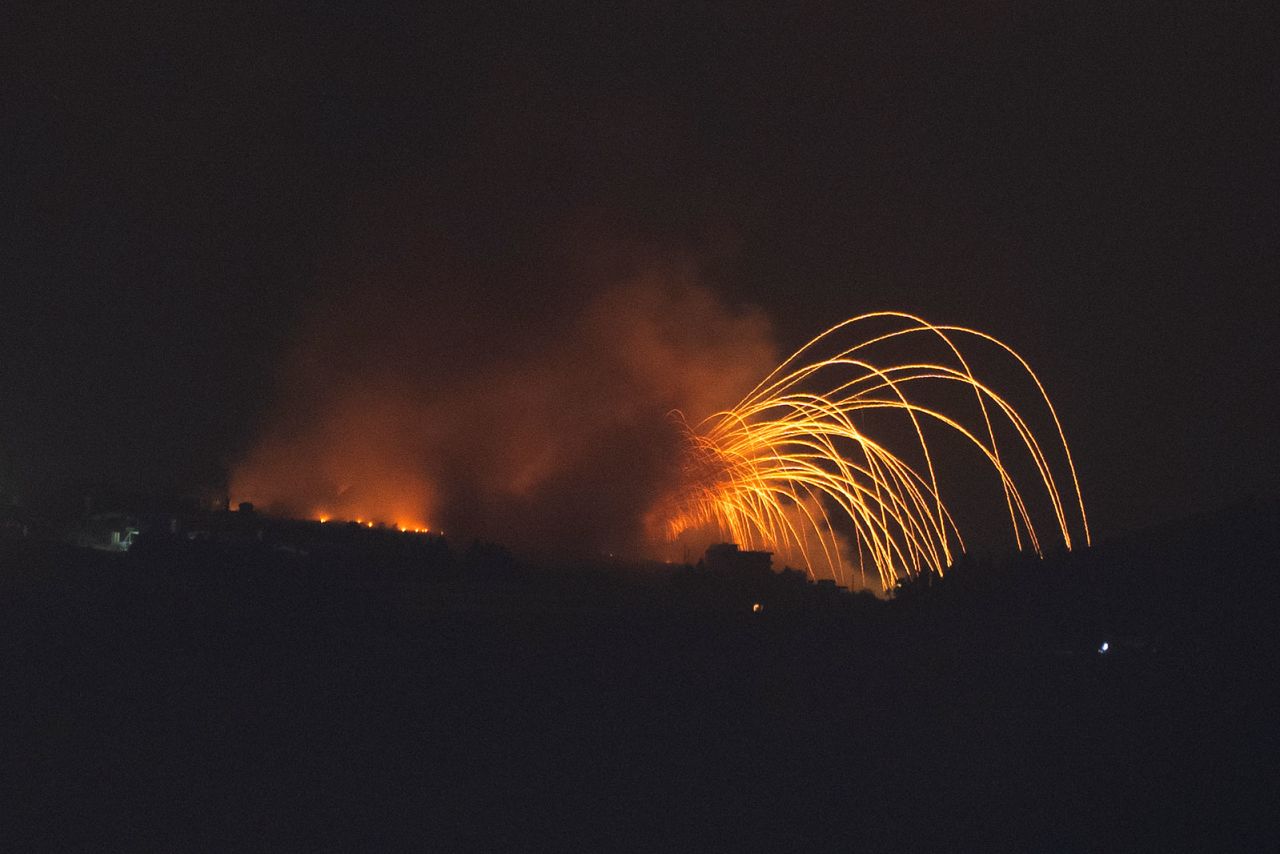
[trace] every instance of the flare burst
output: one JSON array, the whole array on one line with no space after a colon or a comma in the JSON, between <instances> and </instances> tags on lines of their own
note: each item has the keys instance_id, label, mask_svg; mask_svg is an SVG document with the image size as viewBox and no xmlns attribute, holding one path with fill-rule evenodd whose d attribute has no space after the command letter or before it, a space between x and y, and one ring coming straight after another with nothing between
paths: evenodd
<instances>
[{"instance_id":1,"label":"flare burst","mask_svg":"<svg viewBox=\"0 0 1280 854\"><path fill-rule=\"evenodd\" d=\"M1073 462L1059 419L1038 377L1016 352L988 334L962 327L934 325L910 314L879 312L848 319L818 335L781 364L736 406L691 426L676 412L688 440L682 487L657 514L666 537L673 540L690 530L708 531L749 548L766 548L803 563L813 577L823 573L843 584L870 576L885 590L920 572L943 574L965 545L939 484L938 463L926 437L941 429L954 432L987 464L1000 484L1016 546L1041 553L1046 519L1067 548L1089 540L1088 522ZM975 377L960 345L989 348L1034 382L1044 425L1053 427L1047 446L1001 393ZM865 421L881 423L874 411L898 417L905 453L889 450L889 436L864 433ZM940 358L898 363L876 357L903 344L929 344Z\"/></svg>"}]
</instances>

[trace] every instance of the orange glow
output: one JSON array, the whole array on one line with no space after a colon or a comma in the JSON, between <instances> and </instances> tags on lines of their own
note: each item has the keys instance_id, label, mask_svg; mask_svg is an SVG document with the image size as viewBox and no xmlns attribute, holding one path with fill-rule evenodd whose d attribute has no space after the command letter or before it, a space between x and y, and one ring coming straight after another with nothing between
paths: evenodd
<instances>
[{"instance_id":1,"label":"orange glow","mask_svg":"<svg viewBox=\"0 0 1280 854\"><path fill-rule=\"evenodd\" d=\"M1074 545L1073 529L1089 544L1088 523L1073 462L1058 418L1038 377L1015 351L987 334L956 326L937 326L909 314L881 312L854 317L821 333L784 361L732 409L719 412L692 428L676 413L687 435L683 486L654 517L670 542L689 531L712 529L717 537L752 549L765 548L803 563L814 578L820 570L846 586L857 575L865 588L869 564L881 590L892 590L898 581L928 570L941 575L965 546L952 513L946 508L926 429L948 428L983 458L999 480L1017 547L1041 552L1041 540L1029 505L1030 495L1014 476L1014 458L1036 475L1028 480L1044 494L1056 529L1068 550ZM1004 396L976 378L956 342L975 342L991 344L1030 378L1053 431L1046 446ZM860 429L861 412L899 413L916 452L913 465ZM945 357L937 361L871 362L887 343L915 343L931 341ZM923 402L916 391L960 390L976 404L967 420ZM852 333L873 323L893 323L891 329L860 339ZM997 426L1015 441L997 442Z\"/></svg>"},{"instance_id":2,"label":"orange glow","mask_svg":"<svg viewBox=\"0 0 1280 854\"><path fill-rule=\"evenodd\" d=\"M510 548L593 553L609 546L639 553L654 546L642 524L653 500L668 484L680 435L663 417L675 407L698 419L736 400L778 361L767 318L758 310L726 304L698 281L696 267L682 258L627 247L576 247L572 274L592 277L591 294L498 333L501 324L476 326L457 312L436 313L418 300L403 302L369 298L381 285L357 281L327 290L308 305L278 368L277 398L253 444L229 471L231 502L249 501L269 516L354 520L440 535L439 526L467 538L493 530Z\"/></svg>"},{"instance_id":3,"label":"orange glow","mask_svg":"<svg viewBox=\"0 0 1280 854\"><path fill-rule=\"evenodd\" d=\"M423 523L397 523L385 526L400 533L431 534L430 528ZM380 525L378 522L362 518L357 518L346 521L362 527L371 529ZM323 524L331 522L343 522L327 514L321 514L314 517L316 521Z\"/></svg>"},{"instance_id":4,"label":"orange glow","mask_svg":"<svg viewBox=\"0 0 1280 854\"><path fill-rule=\"evenodd\" d=\"M436 508L436 492L427 475L407 460L412 456L406 448L408 414L400 411L395 400L369 396L357 390L320 410L305 413L314 419L303 427L295 423L266 438L232 473L231 491L234 501L250 501L269 514L334 522L350 520L366 528L384 524L391 529L426 527Z\"/></svg>"}]
</instances>

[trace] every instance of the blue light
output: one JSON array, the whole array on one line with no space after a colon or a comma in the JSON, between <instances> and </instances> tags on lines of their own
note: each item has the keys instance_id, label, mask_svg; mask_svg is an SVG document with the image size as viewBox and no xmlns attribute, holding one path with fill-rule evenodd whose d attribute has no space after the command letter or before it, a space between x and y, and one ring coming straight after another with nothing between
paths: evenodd
<instances>
[{"instance_id":1,"label":"blue light","mask_svg":"<svg viewBox=\"0 0 1280 854\"><path fill-rule=\"evenodd\" d=\"M1108 642L1104 641L1100 646L1098 650L1099 654L1104 654L1108 652L1110 647Z\"/></svg>"}]
</instances>

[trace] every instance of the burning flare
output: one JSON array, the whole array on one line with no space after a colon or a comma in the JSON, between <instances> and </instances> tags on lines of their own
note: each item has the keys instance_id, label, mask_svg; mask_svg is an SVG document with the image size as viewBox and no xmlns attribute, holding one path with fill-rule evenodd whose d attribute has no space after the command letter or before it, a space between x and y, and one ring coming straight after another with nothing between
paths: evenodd
<instances>
[{"instance_id":1,"label":"burning flare","mask_svg":"<svg viewBox=\"0 0 1280 854\"><path fill-rule=\"evenodd\" d=\"M1039 379L1018 353L986 333L955 326L937 326L907 313L877 312L845 320L814 338L776 368L738 404L691 427L677 411L689 445L682 486L656 514L669 542L689 531L714 529L717 536L754 548L767 548L803 562L813 577L821 570L846 585L857 571L864 586L870 562L882 589L889 590L900 580L928 570L941 575L965 546L952 514L944 502L925 427L943 424L973 446L999 478L1018 549L1027 544L1039 555L1042 541L1028 508L1026 484L1018 484L1011 470L1012 457L1029 457L1035 473L1029 485L1046 493L1054 522L1068 550L1076 527L1088 545L1088 523L1074 466L1058 417ZM975 377L957 342L973 344L976 340L994 345L1032 379L1056 431L1049 446L1059 471L1026 421L1001 394ZM873 410L903 416L919 458L912 465L860 428ZM942 360L877 365L871 357L896 342L916 345L923 336L938 345ZM969 424L928 401L957 389L977 404ZM861 331L886 322L893 326L860 341ZM997 441L998 425L1001 429L1015 439L1002 448ZM1063 473L1070 473L1069 490L1058 485Z\"/></svg>"}]
</instances>

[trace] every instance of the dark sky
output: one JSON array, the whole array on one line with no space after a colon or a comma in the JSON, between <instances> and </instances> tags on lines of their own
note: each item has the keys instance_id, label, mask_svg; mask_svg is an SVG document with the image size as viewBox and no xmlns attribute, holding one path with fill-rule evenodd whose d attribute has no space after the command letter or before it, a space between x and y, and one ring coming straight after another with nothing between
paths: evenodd
<instances>
[{"instance_id":1,"label":"dark sky","mask_svg":"<svg viewBox=\"0 0 1280 854\"><path fill-rule=\"evenodd\" d=\"M282 360L307 332L307 313L337 290L359 287L374 300L420 297L483 332L588 298L589 283L565 272L606 242L692 259L727 304L759 306L785 349L841 318L892 307L987 330L1021 350L1045 380L1068 430L1097 532L1105 536L1275 488L1276 312L1264 308L1277 279L1276 42L1267 4L810 3L758 5L548 3L542 14L432 3L341 11L212 4L7 4L0 14L3 178L0 235L0 472L6 491L34 495L74 480L110 480L149 489L184 489L210 479L251 448L279 393Z\"/></svg>"}]
</instances>

